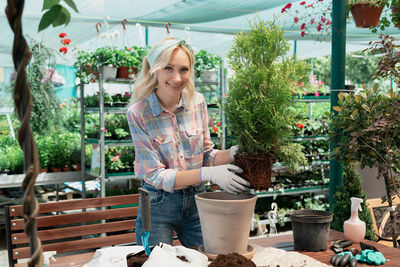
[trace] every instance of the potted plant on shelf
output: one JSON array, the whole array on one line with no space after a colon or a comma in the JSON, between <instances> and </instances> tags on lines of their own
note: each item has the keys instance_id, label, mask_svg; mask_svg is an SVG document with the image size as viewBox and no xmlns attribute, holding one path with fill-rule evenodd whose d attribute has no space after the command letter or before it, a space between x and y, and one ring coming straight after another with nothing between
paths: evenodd
<instances>
[{"instance_id":1,"label":"potted plant on shelf","mask_svg":"<svg viewBox=\"0 0 400 267\"><path fill-rule=\"evenodd\" d=\"M384 7L389 5L389 0L378 0L374 1L366 0L348 0L348 7L353 17L356 27L366 28L370 28L378 26L381 14Z\"/></svg>"},{"instance_id":2,"label":"potted plant on shelf","mask_svg":"<svg viewBox=\"0 0 400 267\"><path fill-rule=\"evenodd\" d=\"M250 181L252 188L262 190L268 190L272 173L272 166L277 160L282 161L294 172L307 162L302 151L303 147L299 144L289 141L292 137L291 125L295 124L292 92L294 81L301 82L306 82L308 78L309 66L305 63L286 56L289 49L289 43L284 39L283 32L275 22L265 22L258 19L251 27L247 34L240 33L235 36L234 45L229 53L229 62L235 74L229 81L229 91L225 108L228 126L234 135L238 137L237 142L239 147L234 163L244 170L242 177Z\"/></svg>"},{"instance_id":3,"label":"potted plant on shelf","mask_svg":"<svg viewBox=\"0 0 400 267\"><path fill-rule=\"evenodd\" d=\"M194 66L196 78L199 78L201 81L206 82L213 82L217 81L217 68L221 66L222 62L222 58L204 50L200 50L195 56L195 66Z\"/></svg>"}]
</instances>

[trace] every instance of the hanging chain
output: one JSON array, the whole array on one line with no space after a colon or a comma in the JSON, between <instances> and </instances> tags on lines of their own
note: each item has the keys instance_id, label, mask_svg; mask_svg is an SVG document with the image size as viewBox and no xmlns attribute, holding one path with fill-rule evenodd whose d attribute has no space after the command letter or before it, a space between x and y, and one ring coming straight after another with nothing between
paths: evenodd
<instances>
[{"instance_id":1,"label":"hanging chain","mask_svg":"<svg viewBox=\"0 0 400 267\"><path fill-rule=\"evenodd\" d=\"M30 61L31 55L28 45L22 33L22 23L21 19L24 5L24 0L8 0L6 10L5 10L10 26L14 33L13 51L12 52L14 67L17 74L16 77L14 91L14 104L21 124L18 130L18 141L24 153L24 166L25 176L22 185L24 191L23 202L23 215L25 224L24 229L25 233L30 237L30 243L31 257L29 262L29 266L42 266L42 250L41 243L37 236L37 231L36 218L38 214L38 203L34 191L34 185L39 172L39 162L36 144L34 140L32 131L29 124L33 103L31 92L26 80L26 67Z\"/></svg>"}]
</instances>

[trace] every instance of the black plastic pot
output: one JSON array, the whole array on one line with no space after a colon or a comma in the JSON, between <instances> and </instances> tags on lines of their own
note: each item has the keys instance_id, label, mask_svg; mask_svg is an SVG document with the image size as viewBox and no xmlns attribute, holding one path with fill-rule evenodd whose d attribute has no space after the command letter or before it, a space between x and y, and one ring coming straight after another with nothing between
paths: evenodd
<instances>
[{"instance_id":1,"label":"black plastic pot","mask_svg":"<svg viewBox=\"0 0 400 267\"><path fill-rule=\"evenodd\" d=\"M298 210L290 213L289 215L292 223L292 227L294 239L294 243L295 249L299 250L314 251L323 251L328 248L330 223L332 221L333 215L330 211L312 210Z\"/></svg>"}]
</instances>

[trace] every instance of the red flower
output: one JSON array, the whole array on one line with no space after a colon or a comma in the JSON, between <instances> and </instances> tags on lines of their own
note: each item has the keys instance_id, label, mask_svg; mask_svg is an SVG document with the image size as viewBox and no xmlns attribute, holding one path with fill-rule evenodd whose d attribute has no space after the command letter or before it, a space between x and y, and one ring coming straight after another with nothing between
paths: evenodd
<instances>
[{"instance_id":1,"label":"red flower","mask_svg":"<svg viewBox=\"0 0 400 267\"><path fill-rule=\"evenodd\" d=\"M314 4L311 4L307 6L309 8L314 6Z\"/></svg>"},{"instance_id":2,"label":"red flower","mask_svg":"<svg viewBox=\"0 0 400 267\"><path fill-rule=\"evenodd\" d=\"M320 32L322 28L322 24L320 22L317 27L317 31Z\"/></svg>"},{"instance_id":3,"label":"red flower","mask_svg":"<svg viewBox=\"0 0 400 267\"><path fill-rule=\"evenodd\" d=\"M125 97L131 97L131 94L129 92L125 92L124 96L125 94Z\"/></svg>"},{"instance_id":4,"label":"red flower","mask_svg":"<svg viewBox=\"0 0 400 267\"><path fill-rule=\"evenodd\" d=\"M317 90L314 95L317 96L319 96L319 92Z\"/></svg>"},{"instance_id":5,"label":"red flower","mask_svg":"<svg viewBox=\"0 0 400 267\"><path fill-rule=\"evenodd\" d=\"M301 129L304 128L304 125L300 123L297 123L296 126Z\"/></svg>"},{"instance_id":6,"label":"red flower","mask_svg":"<svg viewBox=\"0 0 400 267\"><path fill-rule=\"evenodd\" d=\"M307 3L304 1L299 4L301 5L305 5Z\"/></svg>"},{"instance_id":7,"label":"red flower","mask_svg":"<svg viewBox=\"0 0 400 267\"><path fill-rule=\"evenodd\" d=\"M306 25L304 22L301 26L301 30L304 30Z\"/></svg>"},{"instance_id":8,"label":"red flower","mask_svg":"<svg viewBox=\"0 0 400 267\"><path fill-rule=\"evenodd\" d=\"M217 127L213 126L215 127L212 127L212 129L214 133L218 133L218 131L219 131Z\"/></svg>"},{"instance_id":9,"label":"red flower","mask_svg":"<svg viewBox=\"0 0 400 267\"><path fill-rule=\"evenodd\" d=\"M60 38L63 38L67 36L67 34L63 32L62 31L59 35Z\"/></svg>"},{"instance_id":10,"label":"red flower","mask_svg":"<svg viewBox=\"0 0 400 267\"><path fill-rule=\"evenodd\" d=\"M221 126L221 122L217 122L219 123L216 125Z\"/></svg>"},{"instance_id":11,"label":"red flower","mask_svg":"<svg viewBox=\"0 0 400 267\"><path fill-rule=\"evenodd\" d=\"M286 10L291 8L292 4L290 3L288 3L283 9L282 7L281 13L284 13Z\"/></svg>"},{"instance_id":12,"label":"red flower","mask_svg":"<svg viewBox=\"0 0 400 267\"><path fill-rule=\"evenodd\" d=\"M315 20L313 17L310 22L311 25L314 24Z\"/></svg>"},{"instance_id":13,"label":"red flower","mask_svg":"<svg viewBox=\"0 0 400 267\"><path fill-rule=\"evenodd\" d=\"M65 45L67 45L71 43L71 39L67 38L68 39L62 39L62 43Z\"/></svg>"},{"instance_id":14,"label":"red flower","mask_svg":"<svg viewBox=\"0 0 400 267\"><path fill-rule=\"evenodd\" d=\"M326 19L325 18L324 16L321 16L321 21L324 23Z\"/></svg>"},{"instance_id":15,"label":"red flower","mask_svg":"<svg viewBox=\"0 0 400 267\"><path fill-rule=\"evenodd\" d=\"M60 53L62 53L66 54L68 51L67 47L63 46L65 47L61 47L59 50Z\"/></svg>"},{"instance_id":16,"label":"red flower","mask_svg":"<svg viewBox=\"0 0 400 267\"><path fill-rule=\"evenodd\" d=\"M302 38L303 37L304 37L306 33L303 31L301 33Z\"/></svg>"},{"instance_id":17,"label":"red flower","mask_svg":"<svg viewBox=\"0 0 400 267\"><path fill-rule=\"evenodd\" d=\"M294 23L297 23L299 20L299 18L297 17L294 18Z\"/></svg>"},{"instance_id":18,"label":"red flower","mask_svg":"<svg viewBox=\"0 0 400 267\"><path fill-rule=\"evenodd\" d=\"M133 49L130 47L126 49L130 50L128 51L131 51Z\"/></svg>"}]
</instances>

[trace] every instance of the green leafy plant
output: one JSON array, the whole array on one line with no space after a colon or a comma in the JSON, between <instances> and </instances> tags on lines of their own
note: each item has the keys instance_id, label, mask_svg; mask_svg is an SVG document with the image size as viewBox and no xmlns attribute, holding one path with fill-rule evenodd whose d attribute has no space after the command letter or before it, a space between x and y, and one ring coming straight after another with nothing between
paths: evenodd
<instances>
[{"instance_id":1,"label":"green leafy plant","mask_svg":"<svg viewBox=\"0 0 400 267\"><path fill-rule=\"evenodd\" d=\"M196 78L199 78L204 71L207 70L212 70L217 69L217 67L221 66L222 62L222 58L204 50L201 50L195 54L195 65L194 67Z\"/></svg>"},{"instance_id":2,"label":"green leafy plant","mask_svg":"<svg viewBox=\"0 0 400 267\"><path fill-rule=\"evenodd\" d=\"M305 63L286 56L289 49L289 45L283 36L283 32L275 22L264 22L258 18L250 27L250 31L246 34L242 33L235 35L234 45L229 53L230 64L235 74L229 81L229 91L225 108L228 126L234 135L238 137L239 155L244 153L255 158L267 158L273 162L278 159L288 159L285 163L292 169L296 169L296 166L306 163L301 146L291 144L292 132L290 128L294 123L294 116L292 92L293 81L304 82L308 79L309 66Z\"/></svg>"},{"instance_id":3,"label":"green leafy plant","mask_svg":"<svg viewBox=\"0 0 400 267\"><path fill-rule=\"evenodd\" d=\"M55 65L55 55L53 50L45 46L44 44L31 39L30 42L32 57L31 61L27 70L27 82L29 83L32 94L33 102L34 102L30 122L33 132L39 133L43 133L61 126L60 121L60 104L55 92L55 88L50 79L46 79L46 68L50 68Z\"/></svg>"},{"instance_id":4,"label":"green leafy plant","mask_svg":"<svg viewBox=\"0 0 400 267\"><path fill-rule=\"evenodd\" d=\"M130 67L137 68L138 71L139 69L140 71L143 58L147 55L147 49L143 47L131 46L133 47L126 47L117 51L117 54L118 66L125 66Z\"/></svg>"}]
</instances>

